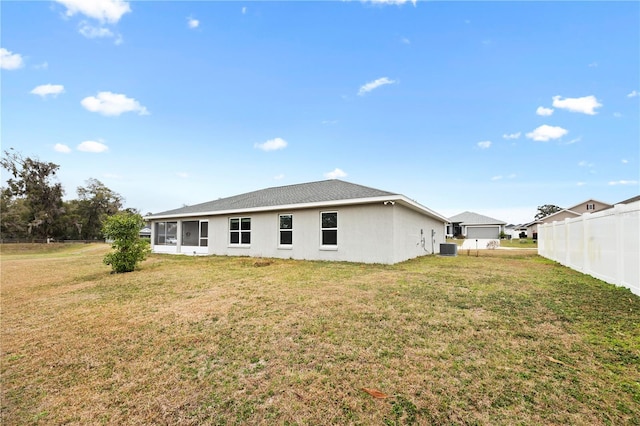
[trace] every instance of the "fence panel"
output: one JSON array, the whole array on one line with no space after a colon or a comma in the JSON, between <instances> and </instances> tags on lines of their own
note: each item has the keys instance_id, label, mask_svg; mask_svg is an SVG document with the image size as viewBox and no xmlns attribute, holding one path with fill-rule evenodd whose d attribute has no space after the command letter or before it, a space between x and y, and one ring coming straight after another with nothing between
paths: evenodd
<instances>
[{"instance_id":1,"label":"fence panel","mask_svg":"<svg viewBox=\"0 0 640 426\"><path fill-rule=\"evenodd\" d=\"M554 260L562 264L610 283L627 287L635 294L640 295L640 201L632 203L616 205L614 208L591 214L584 214L577 218L567 219L563 221L543 224L538 227L539 237L538 251L541 256Z\"/></svg>"}]
</instances>

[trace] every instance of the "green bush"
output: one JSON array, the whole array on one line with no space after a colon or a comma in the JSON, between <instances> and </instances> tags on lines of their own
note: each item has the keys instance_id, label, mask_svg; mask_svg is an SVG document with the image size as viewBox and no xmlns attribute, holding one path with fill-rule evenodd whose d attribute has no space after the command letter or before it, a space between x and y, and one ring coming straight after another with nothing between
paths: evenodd
<instances>
[{"instance_id":1,"label":"green bush","mask_svg":"<svg viewBox=\"0 0 640 426\"><path fill-rule=\"evenodd\" d=\"M139 237L139 231L144 226L144 221L140 215L127 212L122 212L107 218L103 226L102 231L105 236L108 240L112 240L112 247L115 251L108 254L104 257L103 262L107 265L111 265L113 273L119 273L130 272L134 270L138 262L144 260L150 251L149 243Z\"/></svg>"}]
</instances>

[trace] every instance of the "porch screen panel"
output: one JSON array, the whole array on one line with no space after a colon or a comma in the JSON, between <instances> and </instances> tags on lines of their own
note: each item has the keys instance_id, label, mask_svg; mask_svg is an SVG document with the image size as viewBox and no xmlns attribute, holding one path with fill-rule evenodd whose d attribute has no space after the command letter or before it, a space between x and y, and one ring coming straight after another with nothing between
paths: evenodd
<instances>
[{"instance_id":1,"label":"porch screen panel","mask_svg":"<svg viewBox=\"0 0 640 426\"><path fill-rule=\"evenodd\" d=\"M191 246L198 246L199 234L198 235L199 221L183 221L182 224L182 245Z\"/></svg>"}]
</instances>

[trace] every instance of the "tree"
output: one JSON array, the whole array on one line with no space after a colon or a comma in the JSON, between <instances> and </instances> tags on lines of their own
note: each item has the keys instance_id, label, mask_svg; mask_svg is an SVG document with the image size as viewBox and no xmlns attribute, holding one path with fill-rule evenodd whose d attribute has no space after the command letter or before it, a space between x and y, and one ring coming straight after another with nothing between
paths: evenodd
<instances>
[{"instance_id":1,"label":"tree","mask_svg":"<svg viewBox=\"0 0 640 426\"><path fill-rule=\"evenodd\" d=\"M3 189L0 198L0 211L1 215L0 226L0 234L3 239L10 238L25 238L28 236L27 231L27 227L29 211L25 203L25 200L21 198L14 198L10 197L5 189Z\"/></svg>"},{"instance_id":2,"label":"tree","mask_svg":"<svg viewBox=\"0 0 640 426\"><path fill-rule=\"evenodd\" d=\"M21 227L32 237L47 238L51 236L54 226L60 215L64 212L62 198L64 192L60 183L56 183L52 181L59 167L57 164L44 162L24 156L11 150L3 152L4 156L0 161L0 165L11 174L12 178L7 180L7 187L3 189L3 203L8 207L14 207L18 205L23 209L18 216L14 215L14 219L20 217L20 223L14 223L14 228Z\"/></svg>"},{"instance_id":3,"label":"tree","mask_svg":"<svg viewBox=\"0 0 640 426\"><path fill-rule=\"evenodd\" d=\"M535 216L535 219L538 220L543 218L560 211L564 209L555 205L548 205L538 206L538 212Z\"/></svg>"},{"instance_id":4,"label":"tree","mask_svg":"<svg viewBox=\"0 0 640 426\"><path fill-rule=\"evenodd\" d=\"M120 209L122 205L122 196L111 190L98 180L92 178L86 181L86 187L77 187L77 193L79 198L77 202L77 209L78 219L74 223L83 239L96 239L102 237L101 232L104 220L109 216L116 214Z\"/></svg>"},{"instance_id":5,"label":"tree","mask_svg":"<svg viewBox=\"0 0 640 426\"><path fill-rule=\"evenodd\" d=\"M132 272L135 268L137 263L145 259L150 250L149 243L139 238L139 232L145 223L139 214L134 214L125 212L121 212L117 214L106 218L102 231L106 238L113 240L112 247L115 251L107 254L103 260L105 264L112 266L112 271L116 273Z\"/></svg>"}]
</instances>

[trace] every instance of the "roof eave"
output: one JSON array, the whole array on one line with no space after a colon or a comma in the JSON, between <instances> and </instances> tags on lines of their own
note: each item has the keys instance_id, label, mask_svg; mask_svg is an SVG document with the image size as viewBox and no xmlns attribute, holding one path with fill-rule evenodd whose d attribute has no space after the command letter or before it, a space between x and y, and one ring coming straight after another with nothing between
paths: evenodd
<instances>
[{"instance_id":1,"label":"roof eave","mask_svg":"<svg viewBox=\"0 0 640 426\"><path fill-rule=\"evenodd\" d=\"M390 195L384 196L338 200L332 200L320 202L302 203L271 206L266 206L238 209L230 209L213 211L193 212L189 212L174 214L165 214L149 215L144 217L145 220L176 219L182 218L212 216L220 216L238 214L256 213L274 211L282 211L298 209L324 208L354 205L369 204L388 201L398 202L410 208L446 223L449 222L447 218L424 206L402 195Z\"/></svg>"}]
</instances>

